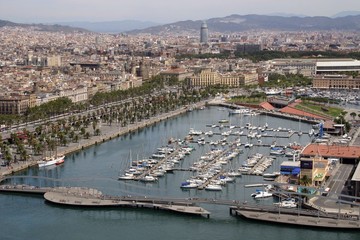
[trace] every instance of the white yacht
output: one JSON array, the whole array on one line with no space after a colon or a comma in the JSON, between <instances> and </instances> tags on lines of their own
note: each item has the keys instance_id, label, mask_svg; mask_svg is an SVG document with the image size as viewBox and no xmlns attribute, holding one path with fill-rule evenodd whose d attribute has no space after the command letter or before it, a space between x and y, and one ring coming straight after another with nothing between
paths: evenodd
<instances>
[{"instance_id":1,"label":"white yacht","mask_svg":"<svg viewBox=\"0 0 360 240\"><path fill-rule=\"evenodd\" d=\"M134 180L135 178L135 176L133 174L129 173L125 173L125 174L118 177L118 180Z\"/></svg>"},{"instance_id":2,"label":"white yacht","mask_svg":"<svg viewBox=\"0 0 360 240\"><path fill-rule=\"evenodd\" d=\"M280 207L287 208L296 208L297 206L296 200L294 198L290 198L288 199L282 200L281 202L275 203L273 204L278 206Z\"/></svg>"},{"instance_id":3,"label":"white yacht","mask_svg":"<svg viewBox=\"0 0 360 240\"><path fill-rule=\"evenodd\" d=\"M206 186L205 189L205 190L212 191L221 191L222 189L221 185L215 184L210 184Z\"/></svg>"},{"instance_id":4,"label":"white yacht","mask_svg":"<svg viewBox=\"0 0 360 240\"><path fill-rule=\"evenodd\" d=\"M256 192L251 194L252 197L256 199L258 199L270 197L272 196L272 193L266 192L268 191L263 191L257 190Z\"/></svg>"},{"instance_id":5,"label":"white yacht","mask_svg":"<svg viewBox=\"0 0 360 240\"><path fill-rule=\"evenodd\" d=\"M43 159L45 160L39 161L37 162L39 167L42 168L40 167L45 167L59 164L61 161L62 163L65 157L66 156L62 155L58 157L53 157Z\"/></svg>"},{"instance_id":6,"label":"white yacht","mask_svg":"<svg viewBox=\"0 0 360 240\"><path fill-rule=\"evenodd\" d=\"M154 182L158 180L156 177L149 175L148 175L144 176L144 177L140 179L140 181L147 182Z\"/></svg>"},{"instance_id":7,"label":"white yacht","mask_svg":"<svg viewBox=\"0 0 360 240\"><path fill-rule=\"evenodd\" d=\"M238 109L234 109L229 111L229 114L241 114L250 113L250 109L242 108Z\"/></svg>"},{"instance_id":8,"label":"white yacht","mask_svg":"<svg viewBox=\"0 0 360 240\"><path fill-rule=\"evenodd\" d=\"M194 182L184 182L180 187L180 188L185 189L191 189L196 188L200 185Z\"/></svg>"}]
</instances>

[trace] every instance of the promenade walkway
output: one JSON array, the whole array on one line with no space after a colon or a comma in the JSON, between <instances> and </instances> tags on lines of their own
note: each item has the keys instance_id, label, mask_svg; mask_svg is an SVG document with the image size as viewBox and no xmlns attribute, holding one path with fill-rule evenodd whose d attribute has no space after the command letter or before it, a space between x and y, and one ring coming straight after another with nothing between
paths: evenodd
<instances>
[{"instance_id":1,"label":"promenade walkway","mask_svg":"<svg viewBox=\"0 0 360 240\"><path fill-rule=\"evenodd\" d=\"M80 139L78 143L70 142L65 146L58 146L57 151L58 155L66 155L83 149L94 145L99 144L112 139L131 132L136 131L140 129L170 118L177 116L186 112L187 108L183 107L167 113L164 113L154 117L122 127L118 124L101 124L100 129L101 132L99 136L94 136L88 139ZM4 167L0 167L0 183L3 176L10 175L14 173L28 168L37 165L37 161L41 160L42 156L32 156L30 160L26 161L17 161L17 163L13 163L9 166ZM205 101L202 101L193 105L195 108L199 108L205 105ZM90 126L86 131L91 131Z\"/></svg>"}]
</instances>

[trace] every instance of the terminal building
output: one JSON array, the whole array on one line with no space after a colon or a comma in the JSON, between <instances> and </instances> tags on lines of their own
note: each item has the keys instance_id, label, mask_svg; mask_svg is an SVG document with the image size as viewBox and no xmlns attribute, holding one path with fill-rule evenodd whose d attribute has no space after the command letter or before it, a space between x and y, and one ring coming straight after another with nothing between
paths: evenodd
<instances>
[{"instance_id":1,"label":"terminal building","mask_svg":"<svg viewBox=\"0 0 360 240\"><path fill-rule=\"evenodd\" d=\"M344 74L347 72L360 72L360 61L358 60L348 58L340 59L323 59L319 58L315 59L303 59L299 58L297 59L274 59L269 62L272 70L273 71L284 74L290 73L297 74L301 74L305 76L311 76L327 74Z\"/></svg>"},{"instance_id":2,"label":"terminal building","mask_svg":"<svg viewBox=\"0 0 360 240\"><path fill-rule=\"evenodd\" d=\"M352 59L325 59L323 60L317 60L316 63L316 74L332 74L336 73L355 72L359 72L360 70L360 61Z\"/></svg>"},{"instance_id":3,"label":"terminal building","mask_svg":"<svg viewBox=\"0 0 360 240\"><path fill-rule=\"evenodd\" d=\"M319 75L313 79L313 88L322 89L360 89L360 78L353 78L352 76L344 75Z\"/></svg>"}]
</instances>

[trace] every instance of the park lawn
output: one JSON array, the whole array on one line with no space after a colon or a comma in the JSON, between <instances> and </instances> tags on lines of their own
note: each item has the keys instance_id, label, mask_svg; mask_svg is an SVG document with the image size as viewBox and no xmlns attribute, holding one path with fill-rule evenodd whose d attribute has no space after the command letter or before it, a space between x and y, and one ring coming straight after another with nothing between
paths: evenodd
<instances>
[{"instance_id":1,"label":"park lawn","mask_svg":"<svg viewBox=\"0 0 360 240\"><path fill-rule=\"evenodd\" d=\"M312 113L317 114L321 113L322 114L334 117L340 116L344 109L336 107L332 107L328 106L315 104L307 102L302 102L295 107L300 110L305 110L305 111L310 109L313 110ZM323 110L326 109L327 109L327 111Z\"/></svg>"}]
</instances>

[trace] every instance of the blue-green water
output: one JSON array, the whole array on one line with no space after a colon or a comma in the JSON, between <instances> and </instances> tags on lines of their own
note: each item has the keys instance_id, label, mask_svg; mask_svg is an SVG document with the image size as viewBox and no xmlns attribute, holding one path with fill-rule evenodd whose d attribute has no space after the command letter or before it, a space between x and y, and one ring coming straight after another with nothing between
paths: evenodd
<instances>
[{"instance_id":1,"label":"blue-green water","mask_svg":"<svg viewBox=\"0 0 360 240\"><path fill-rule=\"evenodd\" d=\"M15 239L62 239L158 239L271 239L328 239L360 239L358 232L341 232L288 226L249 221L236 217L230 216L228 207L213 205L201 205L211 213L210 219L147 209L81 209L60 207L45 203L42 197L4 194L0 196L0 240ZM253 201L249 196L253 189L244 189L244 184L262 181L261 177L243 176L233 183L224 188L222 192L209 192L197 190L182 191L179 186L186 179L194 173L187 172L176 172L172 174L168 174L156 183L146 184L139 182L121 182L117 180L119 173L129 166L130 151L132 159L149 157L159 147L165 145L170 137L183 138L190 128L202 130L211 130L204 125L217 123L219 119L228 118L227 112L216 108L194 111L170 120L162 122L133 134L125 136L119 138L68 156L64 165L47 169L41 169L33 168L18 175L39 176L60 179L56 182L30 179L21 179L16 181L28 184L58 186L85 186L100 189L104 194L119 195L138 195L184 197L201 197L225 199L233 199ZM311 128L308 124L262 116L249 117L231 116L230 120L231 125L238 125L250 122L254 125L264 125L267 121L270 127L292 128L306 132ZM209 146L200 146L193 144L197 149L181 163L181 167L186 168L209 150ZM269 148L260 147L246 150L233 162L231 167L237 168L247 156L259 152L269 154ZM286 144L294 141L304 143L309 142L309 137L305 134L300 137L296 134L290 140L286 138L277 140L277 144ZM269 170L271 172L278 169L280 162L286 158L278 158ZM274 139L269 138L262 138L263 142L271 143ZM242 137L243 144L247 141L247 137ZM223 136L213 136L214 139L219 139ZM266 200L271 205L271 199Z\"/></svg>"}]
</instances>

